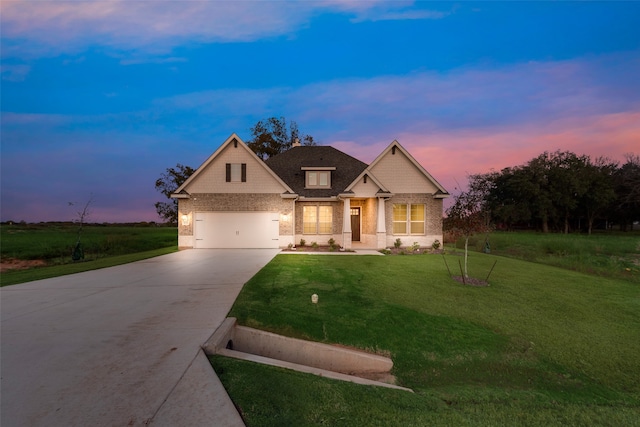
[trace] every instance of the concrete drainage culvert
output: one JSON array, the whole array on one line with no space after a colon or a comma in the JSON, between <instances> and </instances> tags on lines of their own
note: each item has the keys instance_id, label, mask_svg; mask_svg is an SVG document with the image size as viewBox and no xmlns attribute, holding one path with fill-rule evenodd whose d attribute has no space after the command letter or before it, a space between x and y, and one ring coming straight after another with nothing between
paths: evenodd
<instances>
[{"instance_id":1,"label":"concrete drainage culvert","mask_svg":"<svg viewBox=\"0 0 640 427\"><path fill-rule=\"evenodd\" d=\"M410 389L398 386L392 383L395 379L390 373L394 362L389 358L351 349L315 342L286 337L272 333L237 325L236 318L227 318L211 337L204 346L205 353L209 355L215 354L313 374L325 377L367 385L373 385L409 391Z\"/></svg>"}]
</instances>

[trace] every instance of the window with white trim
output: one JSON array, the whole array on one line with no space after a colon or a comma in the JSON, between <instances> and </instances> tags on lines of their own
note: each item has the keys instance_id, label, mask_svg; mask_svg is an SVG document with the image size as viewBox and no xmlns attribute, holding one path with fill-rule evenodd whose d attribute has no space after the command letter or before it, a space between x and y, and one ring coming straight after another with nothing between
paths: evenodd
<instances>
[{"instance_id":1,"label":"window with white trim","mask_svg":"<svg viewBox=\"0 0 640 427\"><path fill-rule=\"evenodd\" d=\"M425 223L426 213L424 204L393 204L393 234L425 235Z\"/></svg>"},{"instance_id":2,"label":"window with white trim","mask_svg":"<svg viewBox=\"0 0 640 427\"><path fill-rule=\"evenodd\" d=\"M306 171L305 188L331 188L331 171Z\"/></svg>"},{"instance_id":3,"label":"window with white trim","mask_svg":"<svg viewBox=\"0 0 640 427\"><path fill-rule=\"evenodd\" d=\"M303 206L303 234L332 234L332 217L333 210L332 206Z\"/></svg>"}]
</instances>

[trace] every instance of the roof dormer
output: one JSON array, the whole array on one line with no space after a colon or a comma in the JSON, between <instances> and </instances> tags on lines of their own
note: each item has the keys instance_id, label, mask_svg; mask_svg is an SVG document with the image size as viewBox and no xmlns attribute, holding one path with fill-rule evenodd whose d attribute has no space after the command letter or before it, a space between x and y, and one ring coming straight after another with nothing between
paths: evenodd
<instances>
[{"instance_id":1,"label":"roof dormer","mask_svg":"<svg viewBox=\"0 0 640 427\"><path fill-rule=\"evenodd\" d=\"M331 183L332 171L336 171L336 167L301 167L301 170L305 172L305 189L331 189Z\"/></svg>"}]
</instances>

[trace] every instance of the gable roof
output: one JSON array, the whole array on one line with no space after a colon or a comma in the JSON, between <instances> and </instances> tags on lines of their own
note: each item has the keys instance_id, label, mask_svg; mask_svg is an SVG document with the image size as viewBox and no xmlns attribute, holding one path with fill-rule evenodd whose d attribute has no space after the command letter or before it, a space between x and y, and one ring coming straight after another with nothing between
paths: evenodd
<instances>
[{"instance_id":1,"label":"gable roof","mask_svg":"<svg viewBox=\"0 0 640 427\"><path fill-rule=\"evenodd\" d=\"M235 142L237 142L238 147L241 147L247 151L256 161L262 167L282 185L285 190L285 193L293 193L292 189L272 170L245 144L237 134L233 133L203 164L199 166L193 174L178 188L172 193L171 197L176 198L180 198L182 194L186 193L186 189L207 167L227 146Z\"/></svg>"},{"instance_id":2,"label":"gable roof","mask_svg":"<svg viewBox=\"0 0 640 427\"><path fill-rule=\"evenodd\" d=\"M369 166L360 173L345 190L347 193L352 191L354 187L358 184L358 182L366 176L370 178L373 182L373 183L379 187L378 193L382 195L383 194L387 194L389 197L391 194L387 188L379 181L371 171Z\"/></svg>"},{"instance_id":3,"label":"gable roof","mask_svg":"<svg viewBox=\"0 0 640 427\"><path fill-rule=\"evenodd\" d=\"M433 198L445 198L449 196L449 194L443 186L430 174L426 170L397 140L394 140L367 168L372 171L376 164L380 162L389 152L396 150L400 150L421 173L438 189Z\"/></svg>"},{"instance_id":4,"label":"gable roof","mask_svg":"<svg viewBox=\"0 0 640 427\"><path fill-rule=\"evenodd\" d=\"M303 197L335 197L342 193L367 167L365 163L330 146L297 146L266 160L266 165L270 168L297 194ZM305 172L303 168L312 168L335 167L331 174L331 189L305 189Z\"/></svg>"}]
</instances>

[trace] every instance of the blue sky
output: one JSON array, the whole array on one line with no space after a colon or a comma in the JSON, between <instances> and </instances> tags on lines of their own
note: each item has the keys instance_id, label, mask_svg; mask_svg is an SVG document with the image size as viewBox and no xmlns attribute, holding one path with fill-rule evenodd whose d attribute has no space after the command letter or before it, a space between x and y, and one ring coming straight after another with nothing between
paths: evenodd
<instances>
[{"instance_id":1,"label":"blue sky","mask_svg":"<svg viewBox=\"0 0 640 427\"><path fill-rule=\"evenodd\" d=\"M91 222L158 221L153 204L163 197L154 190L154 182L165 169L180 163L198 167L233 131L247 142L251 125L274 115L296 121L303 132L369 163L395 138L452 193L469 175L521 164L545 151L566 150L623 161L625 153L640 153L640 2L349 2L340 0L323 2L101 1L3 1L1 5L1 191L1 219L19 221L74 220L78 206L93 196Z\"/></svg>"}]
</instances>

